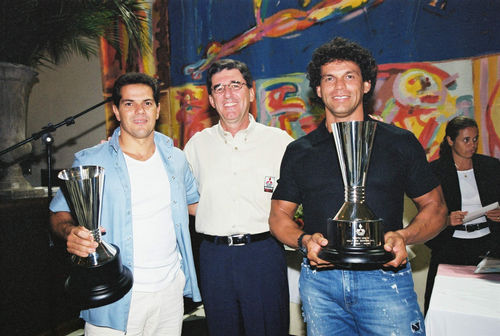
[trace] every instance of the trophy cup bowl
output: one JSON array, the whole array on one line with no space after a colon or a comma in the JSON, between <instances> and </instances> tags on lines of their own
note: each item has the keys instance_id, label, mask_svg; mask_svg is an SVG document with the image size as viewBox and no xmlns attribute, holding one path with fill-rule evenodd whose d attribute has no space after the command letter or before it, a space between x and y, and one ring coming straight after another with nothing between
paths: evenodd
<instances>
[{"instance_id":1,"label":"trophy cup bowl","mask_svg":"<svg viewBox=\"0 0 500 336\"><path fill-rule=\"evenodd\" d=\"M95 251L85 258L73 255L70 274L65 283L66 290L77 304L83 308L93 308L109 304L122 298L132 287L133 279L131 271L121 263L120 250L116 245L110 244L101 239L100 224L102 193L104 182L104 168L97 166L80 166L63 170L57 176L64 181L66 199L79 224L90 231L98 245Z\"/></svg>"},{"instance_id":2,"label":"trophy cup bowl","mask_svg":"<svg viewBox=\"0 0 500 336\"><path fill-rule=\"evenodd\" d=\"M328 245L319 252L319 257L336 265L347 268L368 268L377 267L388 262L394 258L393 254L384 250L384 240L383 219L377 217L366 204L365 189L367 172L377 124L373 121L352 121L350 122L332 123L331 125L345 189L345 202L335 216L327 220L327 233Z\"/></svg>"}]
</instances>

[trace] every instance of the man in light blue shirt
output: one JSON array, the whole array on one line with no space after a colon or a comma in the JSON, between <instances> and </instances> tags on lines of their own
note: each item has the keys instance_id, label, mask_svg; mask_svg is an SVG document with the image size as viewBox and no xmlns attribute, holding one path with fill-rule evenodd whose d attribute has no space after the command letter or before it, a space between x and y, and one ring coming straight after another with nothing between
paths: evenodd
<instances>
[{"instance_id":1,"label":"man in light blue shirt","mask_svg":"<svg viewBox=\"0 0 500 336\"><path fill-rule=\"evenodd\" d=\"M171 139L153 130L160 111L158 82L145 74L129 73L118 78L113 89L113 111L120 124L108 142L81 151L76 154L73 166L97 165L105 168L105 179L102 198L101 224L106 231L105 240L120 247L122 263L134 272L134 285L132 290L119 300L106 306L82 311L80 317L86 321L85 335L165 335L181 335L183 310L183 295L197 301L201 300L194 267L188 222L188 212L194 212L194 207L199 199L196 183L182 151L174 147ZM67 252L83 257L95 251L97 245L88 230L81 226L75 226L69 207L62 193L58 193L50 205L52 229L67 242Z\"/></svg>"}]
</instances>

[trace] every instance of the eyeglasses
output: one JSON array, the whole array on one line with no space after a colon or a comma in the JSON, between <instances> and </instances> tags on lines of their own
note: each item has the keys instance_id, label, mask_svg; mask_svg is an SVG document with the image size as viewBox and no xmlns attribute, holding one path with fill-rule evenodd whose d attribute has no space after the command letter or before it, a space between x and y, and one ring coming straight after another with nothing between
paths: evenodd
<instances>
[{"instance_id":1,"label":"eyeglasses","mask_svg":"<svg viewBox=\"0 0 500 336\"><path fill-rule=\"evenodd\" d=\"M233 92L238 91L247 83L243 83L238 81L232 81L228 84L218 84L213 87L212 90L215 94L220 95L224 94L226 90L226 88L228 88Z\"/></svg>"}]
</instances>

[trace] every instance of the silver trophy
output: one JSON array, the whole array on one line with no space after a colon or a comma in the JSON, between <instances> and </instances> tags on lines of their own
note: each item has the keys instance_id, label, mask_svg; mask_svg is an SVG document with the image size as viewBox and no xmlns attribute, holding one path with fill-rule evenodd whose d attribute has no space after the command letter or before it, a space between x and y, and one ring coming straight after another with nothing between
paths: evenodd
<instances>
[{"instance_id":1,"label":"silver trophy","mask_svg":"<svg viewBox=\"0 0 500 336\"><path fill-rule=\"evenodd\" d=\"M83 308L90 308L102 306L116 301L125 295L132 287L133 279L131 271L121 263L119 248L115 245L109 244L101 239L100 224L101 205L104 182L104 168L97 166L80 166L61 171L57 176L65 182L65 195L71 209L79 224L90 231L98 245L95 251L85 258L74 255L72 257L73 265L65 285L66 289L75 301Z\"/></svg>"},{"instance_id":2,"label":"silver trophy","mask_svg":"<svg viewBox=\"0 0 500 336\"><path fill-rule=\"evenodd\" d=\"M331 125L345 189L345 202L334 218L329 218L327 224L327 233L328 245L320 252L319 257L336 265L347 267L369 267L384 264L394 258L393 254L383 249L384 241L383 219L377 217L367 205L365 201L365 190L367 173L376 130L377 123L373 121L352 121L350 122L332 123Z\"/></svg>"}]
</instances>

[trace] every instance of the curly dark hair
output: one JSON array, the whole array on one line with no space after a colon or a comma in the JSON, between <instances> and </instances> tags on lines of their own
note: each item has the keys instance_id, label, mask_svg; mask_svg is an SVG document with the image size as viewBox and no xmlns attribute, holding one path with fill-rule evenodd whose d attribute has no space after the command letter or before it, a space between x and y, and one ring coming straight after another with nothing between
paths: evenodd
<instances>
[{"instance_id":1,"label":"curly dark hair","mask_svg":"<svg viewBox=\"0 0 500 336\"><path fill-rule=\"evenodd\" d=\"M316 94L316 87L320 85L321 77L321 67L326 64L336 60L345 61L351 61L357 64L360 68L363 81L369 81L371 84L371 89L363 97L363 102L366 106L373 94L375 87L378 71L376 62L370 51L364 48L358 44L342 37L337 37L332 40L322 45L315 50L309 63L307 69L307 77L310 83L309 84ZM321 100L319 100L322 105L323 103Z\"/></svg>"},{"instance_id":2,"label":"curly dark hair","mask_svg":"<svg viewBox=\"0 0 500 336\"><path fill-rule=\"evenodd\" d=\"M207 71L207 86L208 94L210 95L212 91L212 78L215 74L224 70L228 70L235 69L239 70L243 77L245 81L248 88L252 88L252 80L253 82L252 76L248 67L246 64L240 61L231 59L222 59L215 62L211 65Z\"/></svg>"},{"instance_id":3,"label":"curly dark hair","mask_svg":"<svg viewBox=\"0 0 500 336\"><path fill-rule=\"evenodd\" d=\"M150 86L153 92L153 97L157 106L159 104L160 94L159 82L154 78L146 74L133 72L129 72L122 75L115 81L112 91L112 100L114 105L118 107L121 99L121 87L132 84L144 84Z\"/></svg>"},{"instance_id":4,"label":"curly dark hair","mask_svg":"<svg viewBox=\"0 0 500 336\"><path fill-rule=\"evenodd\" d=\"M452 141L454 142L461 130L469 127L473 127L478 128L478 126L475 120L468 117L462 116L458 116L450 120L446 126L445 132L445 136L443 140L440 145L440 149L439 153L440 157L447 157L452 158L452 151L450 145L448 144L447 137L449 136Z\"/></svg>"}]
</instances>

